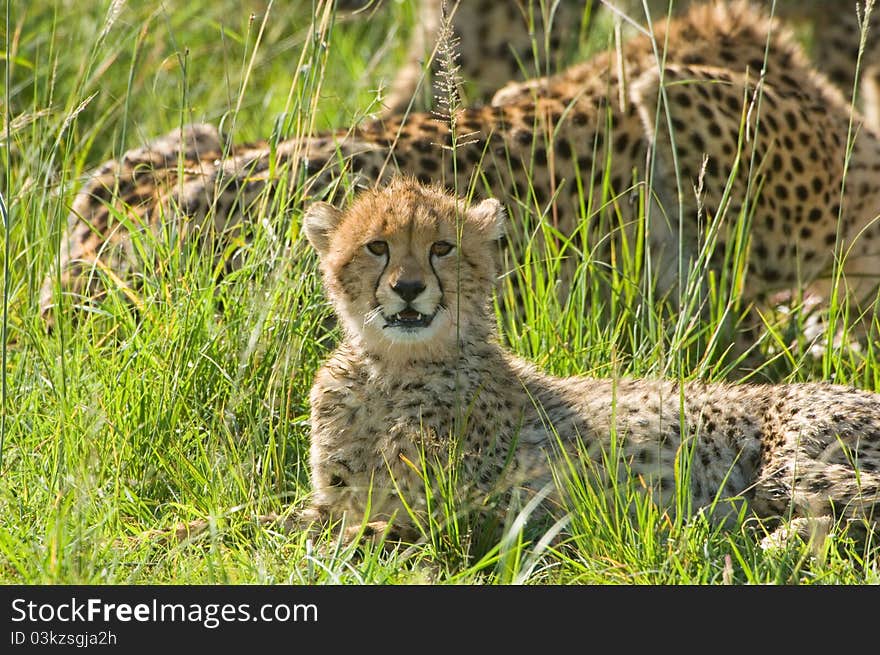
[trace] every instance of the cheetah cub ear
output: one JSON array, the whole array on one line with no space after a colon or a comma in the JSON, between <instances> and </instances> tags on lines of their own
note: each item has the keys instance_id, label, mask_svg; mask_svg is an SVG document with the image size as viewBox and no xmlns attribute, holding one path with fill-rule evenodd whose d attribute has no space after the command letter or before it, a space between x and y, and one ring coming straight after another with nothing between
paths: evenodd
<instances>
[{"instance_id":1,"label":"cheetah cub ear","mask_svg":"<svg viewBox=\"0 0 880 655\"><path fill-rule=\"evenodd\" d=\"M504 208L497 199L491 198L482 201L469 210L470 215L480 227L482 232L492 241L503 241L506 237L506 216Z\"/></svg>"},{"instance_id":2,"label":"cheetah cub ear","mask_svg":"<svg viewBox=\"0 0 880 655\"><path fill-rule=\"evenodd\" d=\"M339 224L343 216L343 212L328 203L318 202L313 204L308 208L303 217L303 228L308 239L319 255L323 256L329 248L331 235Z\"/></svg>"}]
</instances>

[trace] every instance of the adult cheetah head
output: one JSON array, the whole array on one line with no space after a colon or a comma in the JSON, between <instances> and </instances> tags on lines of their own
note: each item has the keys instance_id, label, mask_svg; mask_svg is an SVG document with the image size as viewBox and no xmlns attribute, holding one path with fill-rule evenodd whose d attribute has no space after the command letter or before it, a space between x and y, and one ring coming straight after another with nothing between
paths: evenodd
<instances>
[{"instance_id":1,"label":"adult cheetah head","mask_svg":"<svg viewBox=\"0 0 880 655\"><path fill-rule=\"evenodd\" d=\"M442 357L463 338L471 337L485 329L490 319L487 310L493 283L497 276L499 241L503 237L505 217L500 203L492 198L471 206L437 188L423 186L410 178L395 178L386 188L363 192L344 212L323 202L310 206L302 222L308 239L318 253L326 290L349 337L366 349L377 354L417 359Z\"/></svg>"}]
</instances>

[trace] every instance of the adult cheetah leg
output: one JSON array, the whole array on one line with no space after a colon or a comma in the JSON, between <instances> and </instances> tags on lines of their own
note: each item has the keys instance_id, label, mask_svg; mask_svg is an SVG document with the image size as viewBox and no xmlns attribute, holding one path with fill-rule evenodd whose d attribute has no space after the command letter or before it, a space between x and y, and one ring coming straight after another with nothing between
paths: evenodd
<instances>
[{"instance_id":1,"label":"adult cheetah leg","mask_svg":"<svg viewBox=\"0 0 880 655\"><path fill-rule=\"evenodd\" d=\"M656 226L652 218L651 230L663 237L681 239L681 248L692 262L708 262L708 268L719 269L725 258L749 246L746 283L731 290L749 304L777 290L797 287L814 280L834 262L826 241L837 233L840 190L846 156L847 117L830 112L810 114L810 123L799 120L812 106L811 98L794 96L743 75L710 67L669 66L663 73L648 71L633 84L633 93L657 159L654 186L672 226ZM810 160L808 152L822 153L818 160ZM659 115L660 130L655 130L655 119ZM680 205L683 210L680 218L674 210ZM681 196L675 191L680 184Z\"/></svg>"},{"instance_id":2,"label":"adult cheetah leg","mask_svg":"<svg viewBox=\"0 0 880 655\"><path fill-rule=\"evenodd\" d=\"M839 191L832 195L833 204L832 211L840 216L833 229L828 229L824 238L839 267L838 299L849 303L849 312L857 332L868 332L879 313L877 293L880 286L880 134L864 124L860 125L856 115L851 136L852 148L842 196ZM822 298L829 299L832 293L836 272L830 264L823 276L812 285L809 291Z\"/></svg>"}]
</instances>

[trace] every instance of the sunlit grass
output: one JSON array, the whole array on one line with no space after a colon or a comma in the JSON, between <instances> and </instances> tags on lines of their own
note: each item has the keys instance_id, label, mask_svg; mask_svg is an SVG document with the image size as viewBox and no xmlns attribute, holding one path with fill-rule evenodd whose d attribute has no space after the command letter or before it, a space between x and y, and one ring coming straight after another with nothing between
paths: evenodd
<instances>
[{"instance_id":1,"label":"sunlit grass","mask_svg":"<svg viewBox=\"0 0 880 655\"><path fill-rule=\"evenodd\" d=\"M762 551L749 521L724 531L686 513L673 519L645 499L631 480L621 482L617 497L599 495L576 475L559 484L573 492L566 524L530 525L531 507L514 505L498 526L473 524L454 476L436 478L436 513L423 525L425 541L407 549L344 545L330 534L313 540L264 525L257 517L305 502L308 494L308 393L314 373L337 340L311 254L299 234L300 198L267 197L264 214L269 227L257 227L245 247L241 269L220 279L215 261L194 245L175 245L169 234L136 234L134 247L155 265L132 298L119 293L75 319L66 311L49 334L38 316L38 292L57 255L71 200L83 177L103 161L189 122L212 122L240 141L293 136L354 123L378 108L377 98L403 55L414 12L408 3L394 3L368 20L343 20L332 14L313 22L317 3L274 1L252 16L239 3L7 2L3 197L10 216L4 228L6 386L0 488L0 581L29 583L723 583L878 583L877 557L845 538L828 540L820 553L795 541L780 551ZM506 345L555 374L642 375L723 379L731 368L723 353L726 316L743 310L729 303L747 240L734 241L729 276L708 284L708 308L690 307L673 317L668 306L654 297L638 234L617 256L620 267L610 270L557 234L536 242L498 289L499 322ZM816 361L791 344L804 319L796 315L793 324L765 330L764 356L779 354L767 377L796 380L827 379L873 389L880 383L875 347L830 349ZM604 198L583 197L584 217L616 199L646 207L645 189L636 179L632 190L605 190ZM578 257L573 286L563 302L555 280L565 257ZM521 275L530 288L521 320L516 318L509 282ZM177 523L207 522L207 530L181 542L164 537ZM836 329L852 320L841 312Z\"/></svg>"}]
</instances>

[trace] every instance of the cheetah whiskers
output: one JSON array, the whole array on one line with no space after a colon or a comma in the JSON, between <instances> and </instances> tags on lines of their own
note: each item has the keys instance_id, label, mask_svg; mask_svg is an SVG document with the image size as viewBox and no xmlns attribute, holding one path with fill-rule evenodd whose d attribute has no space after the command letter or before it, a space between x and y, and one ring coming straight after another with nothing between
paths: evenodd
<instances>
[{"instance_id":1,"label":"cheetah whiskers","mask_svg":"<svg viewBox=\"0 0 880 655\"><path fill-rule=\"evenodd\" d=\"M363 327L365 328L374 323L378 319L382 318L382 305L377 305L377 306L365 314L363 320Z\"/></svg>"}]
</instances>

